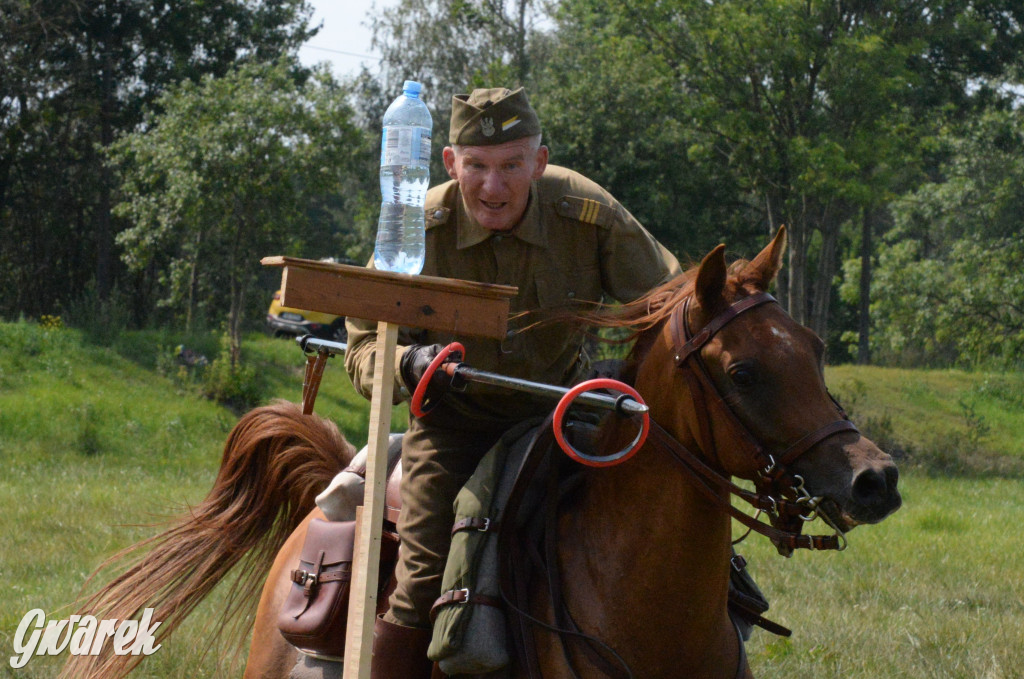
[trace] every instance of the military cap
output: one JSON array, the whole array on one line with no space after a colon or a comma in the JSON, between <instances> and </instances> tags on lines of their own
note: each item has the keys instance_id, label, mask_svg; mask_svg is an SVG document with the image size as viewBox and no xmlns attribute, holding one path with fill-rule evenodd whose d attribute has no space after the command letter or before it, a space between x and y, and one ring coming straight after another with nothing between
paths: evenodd
<instances>
[{"instance_id":1,"label":"military cap","mask_svg":"<svg viewBox=\"0 0 1024 679\"><path fill-rule=\"evenodd\" d=\"M461 94L453 96L449 143L472 146L495 145L541 133L540 121L529 102L523 87L513 91L506 88L475 89L471 94Z\"/></svg>"}]
</instances>

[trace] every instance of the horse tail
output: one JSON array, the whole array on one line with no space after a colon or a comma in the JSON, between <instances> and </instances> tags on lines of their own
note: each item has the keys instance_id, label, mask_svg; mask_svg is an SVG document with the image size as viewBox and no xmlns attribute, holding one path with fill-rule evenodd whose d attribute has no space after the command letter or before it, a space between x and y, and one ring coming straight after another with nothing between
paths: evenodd
<instances>
[{"instance_id":1,"label":"horse tail","mask_svg":"<svg viewBox=\"0 0 1024 679\"><path fill-rule=\"evenodd\" d=\"M349 461L355 452L333 423L316 415L304 415L298 406L283 401L251 410L237 422L225 444L220 468L209 495L160 534L125 549L109 558L89 579L113 564L132 564L122 574L84 601L83 612L98 618L136 619L144 608L153 608L152 621L162 623L155 633L156 643L165 638L185 619L227 573L237 566L234 578L210 639L222 633L234 644L236 659L244 633L251 627L252 614L261 589L254 584L264 577L282 544L314 506L315 497ZM65 679L111 679L123 677L141 661L141 655L113 655L107 643L101 656L69 657L60 676Z\"/></svg>"}]
</instances>

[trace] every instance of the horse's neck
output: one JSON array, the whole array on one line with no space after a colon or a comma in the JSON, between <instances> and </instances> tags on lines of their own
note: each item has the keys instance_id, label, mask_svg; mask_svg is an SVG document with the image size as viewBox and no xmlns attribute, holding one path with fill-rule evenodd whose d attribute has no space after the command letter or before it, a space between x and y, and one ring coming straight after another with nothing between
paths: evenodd
<instances>
[{"instance_id":1,"label":"horse's neck","mask_svg":"<svg viewBox=\"0 0 1024 679\"><path fill-rule=\"evenodd\" d=\"M578 500L564 510L561 521L561 549L563 582L570 611L587 631L618 649L651 649L635 661L646 666L644 676L678 676L679 664L690 664L691 676L698 676L709 649L728 649L735 646L726 612L730 526L728 518L699 495L672 460L663 452L649 446L620 467L589 472ZM662 675L657 667L676 665Z\"/></svg>"}]
</instances>

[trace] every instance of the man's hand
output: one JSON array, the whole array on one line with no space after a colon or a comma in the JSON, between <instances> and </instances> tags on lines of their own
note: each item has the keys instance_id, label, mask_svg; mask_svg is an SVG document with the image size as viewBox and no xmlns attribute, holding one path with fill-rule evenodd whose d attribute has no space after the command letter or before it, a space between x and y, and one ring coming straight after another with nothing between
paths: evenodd
<instances>
[{"instance_id":1,"label":"man's hand","mask_svg":"<svg viewBox=\"0 0 1024 679\"><path fill-rule=\"evenodd\" d=\"M401 377L410 393L413 393L433 359L439 354L444 347L439 344L431 345L411 345L402 356L400 364ZM450 379L446 373L439 369L434 374L430 386L444 388Z\"/></svg>"}]
</instances>

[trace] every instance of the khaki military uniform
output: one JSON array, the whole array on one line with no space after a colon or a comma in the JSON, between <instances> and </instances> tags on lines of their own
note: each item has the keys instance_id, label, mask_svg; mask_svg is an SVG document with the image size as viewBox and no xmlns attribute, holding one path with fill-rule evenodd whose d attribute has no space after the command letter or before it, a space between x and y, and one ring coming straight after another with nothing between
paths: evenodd
<instances>
[{"instance_id":1,"label":"khaki military uniform","mask_svg":"<svg viewBox=\"0 0 1024 679\"><path fill-rule=\"evenodd\" d=\"M552 310L590 302L634 300L681 271L675 257L657 242L608 192L576 172L549 164L541 178L533 183L525 216L511 233L493 233L478 225L465 208L455 180L432 188L426 197L426 256L422 274L519 287L519 294L512 300L511 311ZM506 429L527 417L548 413L554 403L506 389L473 384L463 393L452 392L422 421L413 419L403 445L403 509L398 527L403 541L398 573L400 585L391 600L393 622L411 627L429 627L428 612L439 591L453 523L452 501L482 456ZM397 368L406 344L447 344L457 339L466 347L466 363L478 369L551 384L568 385L578 380L588 369L581 330L557 324L529 329L530 318L512 319L504 340L460 336L457 327L448 332L401 329L396 357L396 394L409 394ZM348 319L349 346L344 363L356 389L369 398L372 387L377 323Z\"/></svg>"}]
</instances>

